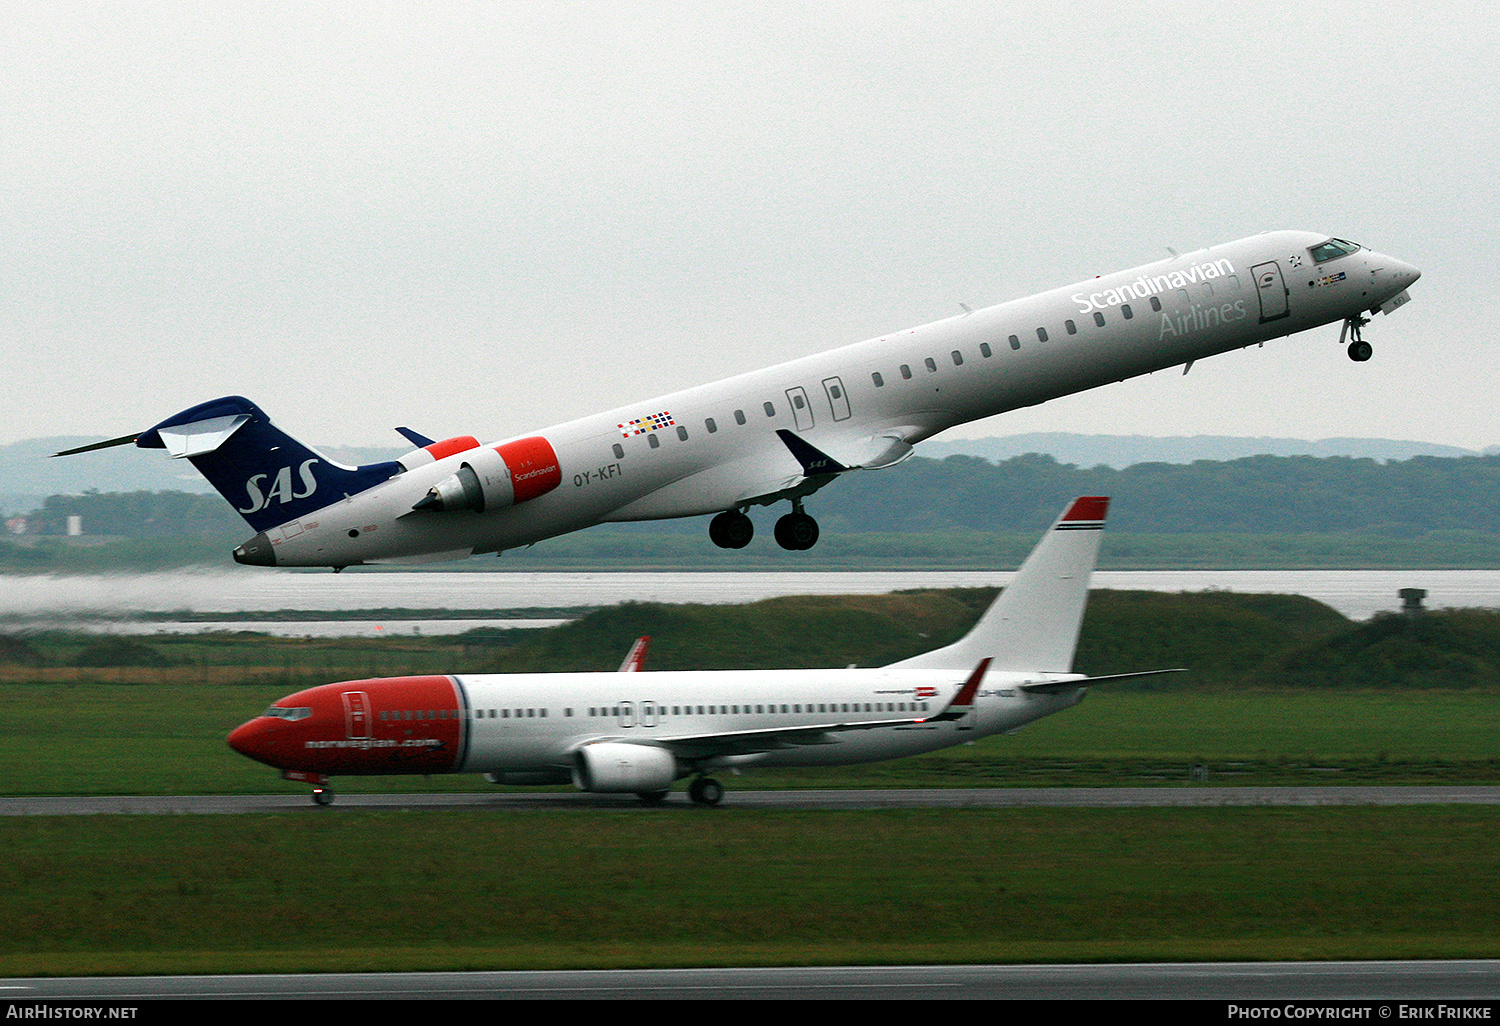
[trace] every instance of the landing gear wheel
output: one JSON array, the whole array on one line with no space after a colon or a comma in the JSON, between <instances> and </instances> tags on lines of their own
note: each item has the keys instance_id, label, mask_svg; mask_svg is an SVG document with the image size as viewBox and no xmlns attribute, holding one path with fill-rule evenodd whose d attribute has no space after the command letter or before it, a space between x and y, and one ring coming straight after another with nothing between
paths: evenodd
<instances>
[{"instance_id":1,"label":"landing gear wheel","mask_svg":"<svg viewBox=\"0 0 1500 1026\"><path fill-rule=\"evenodd\" d=\"M797 510L782 517L777 521L774 531L776 540L782 548L794 551L800 551L812 548L819 538L819 528L816 520L807 514Z\"/></svg>"},{"instance_id":2,"label":"landing gear wheel","mask_svg":"<svg viewBox=\"0 0 1500 1026\"><path fill-rule=\"evenodd\" d=\"M665 800L669 792L666 790L660 790L656 791L641 792L637 794L638 799L645 805L653 806L662 804Z\"/></svg>"},{"instance_id":3,"label":"landing gear wheel","mask_svg":"<svg viewBox=\"0 0 1500 1026\"><path fill-rule=\"evenodd\" d=\"M718 546L723 548L740 549L748 545L754 534L754 525L748 516L737 510L731 510L719 514L712 519L709 526L710 539Z\"/></svg>"},{"instance_id":4,"label":"landing gear wheel","mask_svg":"<svg viewBox=\"0 0 1500 1026\"><path fill-rule=\"evenodd\" d=\"M333 801L335 796L331 789L319 787L314 789L311 793L311 798L314 803L321 806L325 806L330 805Z\"/></svg>"},{"instance_id":5,"label":"landing gear wheel","mask_svg":"<svg viewBox=\"0 0 1500 1026\"><path fill-rule=\"evenodd\" d=\"M690 784L688 792L690 799L696 804L710 806L714 806L720 803L724 795L724 787L712 778L699 777Z\"/></svg>"},{"instance_id":6,"label":"landing gear wheel","mask_svg":"<svg viewBox=\"0 0 1500 1026\"><path fill-rule=\"evenodd\" d=\"M1356 362L1363 362L1367 361L1371 358L1373 350L1370 344L1362 340L1357 340L1349 344L1348 351L1349 358Z\"/></svg>"}]
</instances>

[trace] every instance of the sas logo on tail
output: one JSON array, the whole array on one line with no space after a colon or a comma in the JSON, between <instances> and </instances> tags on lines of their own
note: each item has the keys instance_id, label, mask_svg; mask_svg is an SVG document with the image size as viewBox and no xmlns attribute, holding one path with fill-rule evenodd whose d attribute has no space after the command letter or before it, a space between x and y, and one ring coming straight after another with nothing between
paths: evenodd
<instances>
[{"instance_id":1,"label":"sas logo on tail","mask_svg":"<svg viewBox=\"0 0 1500 1026\"><path fill-rule=\"evenodd\" d=\"M277 472L269 490L262 492L261 482L269 478L270 474L255 474L246 481L245 486L250 506L238 510L243 514L252 514L265 509L274 501L282 504L309 497L316 491L317 483L312 471L313 465L319 463L319 459L308 459L297 468L301 491L294 489L292 478L292 467L288 466Z\"/></svg>"}]
</instances>

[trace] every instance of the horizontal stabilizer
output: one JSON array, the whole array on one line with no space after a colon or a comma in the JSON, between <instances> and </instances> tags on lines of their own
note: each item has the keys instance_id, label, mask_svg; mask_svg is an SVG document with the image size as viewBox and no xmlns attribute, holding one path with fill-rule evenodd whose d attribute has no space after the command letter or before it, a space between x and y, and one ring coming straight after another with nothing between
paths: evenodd
<instances>
[{"instance_id":1,"label":"horizontal stabilizer","mask_svg":"<svg viewBox=\"0 0 1500 1026\"><path fill-rule=\"evenodd\" d=\"M54 453L52 458L72 455L113 447L135 443L140 433L134 433L113 439L98 442Z\"/></svg>"},{"instance_id":2,"label":"horizontal stabilizer","mask_svg":"<svg viewBox=\"0 0 1500 1026\"><path fill-rule=\"evenodd\" d=\"M1040 682L1020 685L1023 690L1033 693L1050 693L1131 679L1136 679L1174 673L1186 672L1186 668L1173 668L1106 675Z\"/></svg>"},{"instance_id":3,"label":"horizontal stabilizer","mask_svg":"<svg viewBox=\"0 0 1500 1026\"><path fill-rule=\"evenodd\" d=\"M436 444L435 440L427 437L407 427L401 426L395 428L396 431L418 448L424 448Z\"/></svg>"}]
</instances>

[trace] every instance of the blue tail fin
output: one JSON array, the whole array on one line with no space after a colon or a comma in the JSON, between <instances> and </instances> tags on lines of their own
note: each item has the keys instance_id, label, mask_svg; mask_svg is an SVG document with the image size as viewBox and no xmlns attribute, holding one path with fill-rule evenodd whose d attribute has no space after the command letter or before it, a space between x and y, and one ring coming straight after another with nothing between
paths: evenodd
<instances>
[{"instance_id":1,"label":"blue tail fin","mask_svg":"<svg viewBox=\"0 0 1500 1026\"><path fill-rule=\"evenodd\" d=\"M230 396L201 404L173 416L135 438L137 447L166 449L174 458L187 458L257 532L294 520L389 479L403 468L396 461L351 468L333 462L279 430L255 404L240 396Z\"/></svg>"}]
</instances>

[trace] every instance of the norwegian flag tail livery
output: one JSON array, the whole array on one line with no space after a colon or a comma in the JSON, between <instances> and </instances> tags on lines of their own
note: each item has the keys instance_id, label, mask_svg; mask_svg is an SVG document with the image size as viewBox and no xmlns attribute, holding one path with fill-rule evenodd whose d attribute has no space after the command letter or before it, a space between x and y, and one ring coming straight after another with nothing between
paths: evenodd
<instances>
[{"instance_id":1,"label":"norwegian flag tail livery","mask_svg":"<svg viewBox=\"0 0 1500 1026\"><path fill-rule=\"evenodd\" d=\"M717 805L725 792L712 773L758 766L842 765L887 760L941 749L1016 728L1079 703L1090 685L1148 673L1088 678L1069 669L1107 500L1086 497L1073 502L965 639L928 655L877 668L718 671L647 671L642 668L646 638L639 639L617 672L402 677L328 684L287 696L231 733L227 742L243 755L281 770L284 779L314 783L314 801L332 801L327 785L332 776L431 773L481 773L496 784L572 784L584 792L633 793L648 803L660 802L677 779L692 777L687 796L696 804Z\"/></svg>"},{"instance_id":2,"label":"norwegian flag tail livery","mask_svg":"<svg viewBox=\"0 0 1500 1026\"><path fill-rule=\"evenodd\" d=\"M1096 563L1109 502L1107 497L1079 497L1066 509L972 630L956 643L895 664L902 667L957 668L974 665L979 659L990 659L995 669L1070 673L1086 602L1091 575Z\"/></svg>"},{"instance_id":3,"label":"norwegian flag tail livery","mask_svg":"<svg viewBox=\"0 0 1500 1026\"><path fill-rule=\"evenodd\" d=\"M892 466L911 455L915 444L958 425L1167 368L1191 368L1197 360L1327 325L1341 324L1353 360L1371 358L1360 330L1376 312L1392 313L1406 303L1418 269L1351 242L1312 232L1282 231L1253 236L909 329L547 427L537 433L482 447L469 436L438 442L399 428L419 448L395 462L356 468L338 467L280 433L250 401L233 396L194 407L143 434L84 446L79 452L135 441L192 460L259 533L234 551L237 561L266 566L323 566L440 560L517 548L602 523L706 516L711 543L736 550L750 544L757 532L750 511L789 502L771 533L778 545L797 552L817 544L820 525L803 506L817 491L849 473Z\"/></svg>"}]
</instances>

